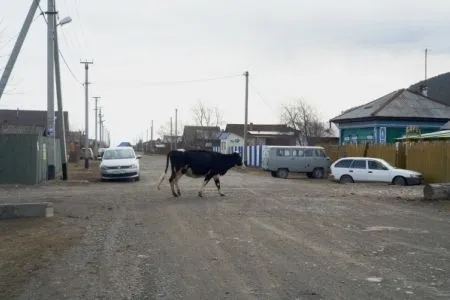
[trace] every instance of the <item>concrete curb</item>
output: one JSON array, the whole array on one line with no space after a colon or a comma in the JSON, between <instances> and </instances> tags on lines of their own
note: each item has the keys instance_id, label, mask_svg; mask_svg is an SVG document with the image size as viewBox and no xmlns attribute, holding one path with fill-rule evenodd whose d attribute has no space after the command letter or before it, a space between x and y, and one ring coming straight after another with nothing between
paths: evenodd
<instances>
[{"instance_id":1,"label":"concrete curb","mask_svg":"<svg viewBox=\"0 0 450 300\"><path fill-rule=\"evenodd\" d=\"M53 217L53 203L49 202L42 202L38 203L24 203L4 204L0 204L0 220L12 219L26 217Z\"/></svg>"}]
</instances>

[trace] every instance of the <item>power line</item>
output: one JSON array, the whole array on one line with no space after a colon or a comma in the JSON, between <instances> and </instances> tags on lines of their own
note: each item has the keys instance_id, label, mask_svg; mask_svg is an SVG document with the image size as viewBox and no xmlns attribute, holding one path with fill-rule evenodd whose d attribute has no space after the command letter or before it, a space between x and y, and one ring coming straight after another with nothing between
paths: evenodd
<instances>
[{"instance_id":1,"label":"power line","mask_svg":"<svg viewBox=\"0 0 450 300\"><path fill-rule=\"evenodd\" d=\"M255 86L250 80L249 82L250 84L253 89L257 94L262 101L272 112L276 113L276 112L268 103L261 94Z\"/></svg>"},{"instance_id":2,"label":"power line","mask_svg":"<svg viewBox=\"0 0 450 300\"><path fill-rule=\"evenodd\" d=\"M3 44L0 48L0 50L2 50L12 41L17 38L20 34L21 33L17 33L17 34L11 37L5 42ZM32 20L31 24L38 18L40 17L40 14L38 15Z\"/></svg>"},{"instance_id":3,"label":"power line","mask_svg":"<svg viewBox=\"0 0 450 300\"><path fill-rule=\"evenodd\" d=\"M82 82L79 80L73 72L71 68L69 66L60 49L58 49L59 51L59 53L63 61L69 72L72 76L77 82L79 84L82 86L83 86Z\"/></svg>"},{"instance_id":4,"label":"power line","mask_svg":"<svg viewBox=\"0 0 450 300\"><path fill-rule=\"evenodd\" d=\"M77 81L78 84L83 85L79 79L76 76L70 67L63 54L61 50L61 49L58 48L59 55L60 55L64 63L64 64L69 71L69 72L73 78ZM38 6L41 13L40 15L42 15L45 22L47 24L48 22L44 12L39 3L39 6Z\"/></svg>"}]
</instances>

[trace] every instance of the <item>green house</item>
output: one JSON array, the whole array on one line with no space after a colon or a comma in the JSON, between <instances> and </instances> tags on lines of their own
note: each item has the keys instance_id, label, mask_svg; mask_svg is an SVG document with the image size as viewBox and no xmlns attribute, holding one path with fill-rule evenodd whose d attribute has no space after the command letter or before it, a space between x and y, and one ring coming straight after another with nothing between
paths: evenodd
<instances>
[{"instance_id":1,"label":"green house","mask_svg":"<svg viewBox=\"0 0 450 300\"><path fill-rule=\"evenodd\" d=\"M406 128L412 126L420 129L420 133L428 133L437 131L450 120L450 107L440 101L432 99L426 96L426 92L422 93L408 89L400 89L363 105L349 109L338 116L330 120L338 126L340 137L340 144L351 144L372 143L379 144L394 143L399 138L406 134Z\"/></svg>"}]
</instances>

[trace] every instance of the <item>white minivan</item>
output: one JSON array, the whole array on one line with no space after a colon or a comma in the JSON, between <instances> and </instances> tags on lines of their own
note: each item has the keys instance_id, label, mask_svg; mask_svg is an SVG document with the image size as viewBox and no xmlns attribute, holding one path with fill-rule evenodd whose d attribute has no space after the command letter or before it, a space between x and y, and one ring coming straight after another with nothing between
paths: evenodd
<instances>
[{"instance_id":1,"label":"white minivan","mask_svg":"<svg viewBox=\"0 0 450 300\"><path fill-rule=\"evenodd\" d=\"M310 178L323 178L328 174L329 168L331 162L323 147L317 146L264 146L262 153L262 169L265 171L270 171L273 177L283 178L287 178L290 172L293 173L305 173Z\"/></svg>"},{"instance_id":2,"label":"white minivan","mask_svg":"<svg viewBox=\"0 0 450 300\"><path fill-rule=\"evenodd\" d=\"M382 159L370 157L347 157L336 160L330 167L331 171L330 179L336 181L343 183L364 182L380 182L391 183L397 185L414 185L421 184L423 180L423 175L420 173L415 171L395 168L386 161Z\"/></svg>"}]
</instances>

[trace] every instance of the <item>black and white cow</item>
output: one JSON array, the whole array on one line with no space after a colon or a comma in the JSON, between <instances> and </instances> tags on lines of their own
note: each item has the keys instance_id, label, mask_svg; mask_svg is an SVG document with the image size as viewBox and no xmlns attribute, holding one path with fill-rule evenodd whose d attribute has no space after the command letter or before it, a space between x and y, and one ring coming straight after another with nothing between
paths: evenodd
<instances>
[{"instance_id":1,"label":"black and white cow","mask_svg":"<svg viewBox=\"0 0 450 300\"><path fill-rule=\"evenodd\" d=\"M195 178L204 177L204 182L198 193L199 196L202 197L204 188L213 177L216 186L220 195L225 196L221 191L219 177L225 175L229 169L235 166L243 166L241 157L239 153L227 154L223 154L215 152L199 150L189 150L187 151L170 151L167 155L166 168L160 179L158 186L158 191L167 173L170 159L172 173L169 180L173 196L176 197L181 195L180 189L178 185L178 180L185 174L190 177ZM176 185L176 193L174 187Z\"/></svg>"}]
</instances>

